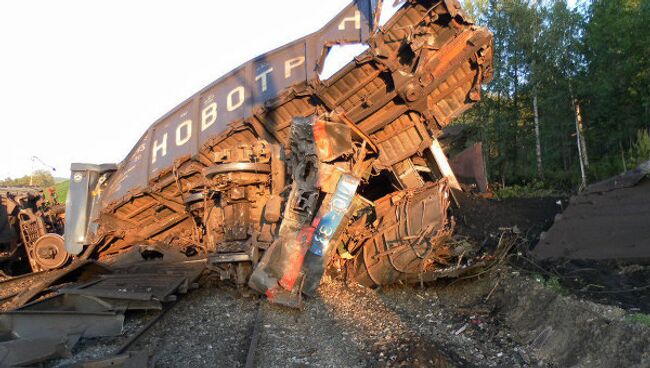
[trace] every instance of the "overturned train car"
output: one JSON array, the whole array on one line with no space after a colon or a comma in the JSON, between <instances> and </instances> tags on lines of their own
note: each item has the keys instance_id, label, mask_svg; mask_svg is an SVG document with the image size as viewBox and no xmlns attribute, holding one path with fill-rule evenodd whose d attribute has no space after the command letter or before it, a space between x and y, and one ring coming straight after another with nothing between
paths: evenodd
<instances>
[{"instance_id":1,"label":"overturned train car","mask_svg":"<svg viewBox=\"0 0 650 368\"><path fill-rule=\"evenodd\" d=\"M356 0L319 31L249 61L195 94L154 123L119 165L73 164L65 240L66 250L77 257L113 262L125 253L151 250L185 256L206 255L211 270L238 285L248 285L279 303L294 304L301 294L313 294L328 263L334 261L353 279L367 285L431 279L444 272L453 271L464 251L454 248L449 240L454 228L448 212L451 201L450 188L458 185L436 140L444 126L480 99L480 86L492 76L492 36L487 29L473 25L455 0L406 2L384 26L377 25L381 3L376 0ZM369 48L327 80L320 80L319 72L332 45L365 42Z\"/></svg>"}]
</instances>

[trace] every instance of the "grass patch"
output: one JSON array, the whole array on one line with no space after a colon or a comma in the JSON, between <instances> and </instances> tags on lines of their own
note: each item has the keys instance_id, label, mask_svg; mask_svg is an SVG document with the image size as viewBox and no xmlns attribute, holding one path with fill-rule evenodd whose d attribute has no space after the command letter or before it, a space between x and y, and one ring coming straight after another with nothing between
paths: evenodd
<instances>
[{"instance_id":1,"label":"grass patch","mask_svg":"<svg viewBox=\"0 0 650 368\"><path fill-rule=\"evenodd\" d=\"M629 322L642 324L648 327L650 327L650 315L642 313L636 313L626 316L626 320L630 321Z\"/></svg>"},{"instance_id":2,"label":"grass patch","mask_svg":"<svg viewBox=\"0 0 650 368\"><path fill-rule=\"evenodd\" d=\"M54 185L55 190L57 198L59 202L64 204L66 201L67 196L69 188L70 185L69 180L66 180L61 182ZM44 192L46 200L51 202L51 200L49 192L47 188L45 188Z\"/></svg>"},{"instance_id":3,"label":"grass patch","mask_svg":"<svg viewBox=\"0 0 650 368\"><path fill-rule=\"evenodd\" d=\"M539 274L534 274L533 276L534 280L538 282L548 289L558 294L563 295L568 295L568 290L563 286L561 284L559 277L555 276L550 277L546 278Z\"/></svg>"}]
</instances>

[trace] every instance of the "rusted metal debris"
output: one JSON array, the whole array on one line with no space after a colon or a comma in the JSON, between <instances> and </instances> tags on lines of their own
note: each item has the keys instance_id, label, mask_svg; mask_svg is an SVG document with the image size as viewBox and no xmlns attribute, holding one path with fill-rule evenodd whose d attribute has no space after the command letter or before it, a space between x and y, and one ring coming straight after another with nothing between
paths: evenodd
<instances>
[{"instance_id":1,"label":"rusted metal debris","mask_svg":"<svg viewBox=\"0 0 650 368\"><path fill-rule=\"evenodd\" d=\"M62 235L64 231L64 205L55 202L47 203L42 191L32 188L16 188L0 188L0 265L10 269L11 263L19 263L25 258L33 272L60 268L69 262L69 255L65 250L64 241Z\"/></svg>"},{"instance_id":2,"label":"rusted metal debris","mask_svg":"<svg viewBox=\"0 0 650 368\"><path fill-rule=\"evenodd\" d=\"M16 366L29 365L52 358L68 355L80 338L86 338L121 335L123 331L124 313L128 310L166 310L165 306L176 300L177 294L183 294L198 286L196 282L205 269L205 258L179 262L170 262L155 260L117 265L109 269L88 261L80 261L63 270L53 271L49 274L38 274L33 277L44 278L42 282L21 293L13 302L18 308L0 314L0 366ZM130 363L142 361L143 357L124 356L122 349L114 358L118 362ZM98 361L81 366L103 366Z\"/></svg>"},{"instance_id":3,"label":"rusted metal debris","mask_svg":"<svg viewBox=\"0 0 650 368\"><path fill-rule=\"evenodd\" d=\"M434 149L442 128L480 99L480 85L490 80L492 72L492 35L487 29L473 25L455 1L408 0L385 26L378 27L379 0L357 0L350 4L321 30L249 61L195 94L153 124L119 165L73 164L64 243L68 252L79 259L97 259L107 264L116 263L130 252L147 252L147 247L164 247L167 257L207 256L210 272L241 287L248 285L277 303L299 307L302 293L313 296L326 266L333 260L350 278L368 285L434 279L442 275L457 274L469 262L465 252L452 246L453 223L448 210L455 177L445 157ZM366 43L370 47L329 79L321 81L318 74L332 44Z\"/></svg>"}]
</instances>

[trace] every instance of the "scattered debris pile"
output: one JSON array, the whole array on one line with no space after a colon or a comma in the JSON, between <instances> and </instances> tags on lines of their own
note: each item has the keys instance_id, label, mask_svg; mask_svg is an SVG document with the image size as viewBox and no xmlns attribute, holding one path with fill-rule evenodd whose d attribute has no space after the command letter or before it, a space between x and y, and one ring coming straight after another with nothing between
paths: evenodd
<instances>
[{"instance_id":1,"label":"scattered debris pile","mask_svg":"<svg viewBox=\"0 0 650 368\"><path fill-rule=\"evenodd\" d=\"M184 294L190 289L198 287L197 281L205 267L205 258L191 261L175 262L150 261L116 265L109 268L92 261L80 261L66 268L43 274L31 274L30 277L38 277L38 282L27 289L20 291L13 299L5 300L10 304L2 307L12 310L0 313L0 366L20 366L31 365L49 359L69 355L80 338L91 338L122 335L123 330L124 312L136 310L161 310L177 299L176 294ZM122 358L129 344L125 344L116 351L113 360ZM12 282L21 282L20 278L3 281L2 289L12 289Z\"/></svg>"}]
</instances>

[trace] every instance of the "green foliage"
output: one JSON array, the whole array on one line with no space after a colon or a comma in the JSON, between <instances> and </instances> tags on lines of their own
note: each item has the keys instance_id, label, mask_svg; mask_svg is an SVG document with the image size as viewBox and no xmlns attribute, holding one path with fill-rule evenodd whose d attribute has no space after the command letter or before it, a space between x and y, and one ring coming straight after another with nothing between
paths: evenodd
<instances>
[{"instance_id":1,"label":"green foliage","mask_svg":"<svg viewBox=\"0 0 650 368\"><path fill-rule=\"evenodd\" d=\"M648 327L650 327L650 315L641 313L635 313L627 316L626 317L626 318L629 322L642 324Z\"/></svg>"},{"instance_id":2,"label":"green foliage","mask_svg":"<svg viewBox=\"0 0 650 368\"><path fill-rule=\"evenodd\" d=\"M70 184L69 180L66 180L61 182L54 185L54 187L56 195L58 202L63 204L66 202L67 196L69 189ZM47 201L52 202L52 199L50 195L48 190L46 190L45 193L45 197Z\"/></svg>"},{"instance_id":3,"label":"green foliage","mask_svg":"<svg viewBox=\"0 0 650 368\"><path fill-rule=\"evenodd\" d=\"M557 190L553 189L545 188L544 183L540 181L535 181L524 185L515 185L499 188L495 190L496 197L500 199L515 198L533 198L553 196L557 196L561 194Z\"/></svg>"},{"instance_id":4,"label":"green foliage","mask_svg":"<svg viewBox=\"0 0 650 368\"><path fill-rule=\"evenodd\" d=\"M561 285L560 280L559 278L554 276L547 279L544 286L556 293L561 295L565 295L568 294L567 290Z\"/></svg>"},{"instance_id":5,"label":"green foliage","mask_svg":"<svg viewBox=\"0 0 650 368\"><path fill-rule=\"evenodd\" d=\"M630 148L628 153L629 161L631 168L633 168L644 162L650 160L650 136L647 129L640 129L637 133L637 138Z\"/></svg>"},{"instance_id":6,"label":"green foliage","mask_svg":"<svg viewBox=\"0 0 650 368\"><path fill-rule=\"evenodd\" d=\"M650 33L646 31L650 20L650 0L594 0L589 7L590 20L585 28L584 48L588 63L588 71L582 83L581 93L588 97L586 108L589 112L591 149L599 156L607 156L617 152L620 158L621 146L629 149L634 141L637 131L648 126L650 122L650 49Z\"/></svg>"},{"instance_id":7,"label":"green foliage","mask_svg":"<svg viewBox=\"0 0 650 368\"><path fill-rule=\"evenodd\" d=\"M473 141L483 141L490 179L507 187L504 193L525 194L531 191L530 184L535 179L542 181L545 188L576 189L580 182L580 170L576 137L574 101L578 102L581 109L590 165L586 171L591 181L601 180L631 168L645 157L649 143L637 131L650 128L650 32L645 31L650 23L650 0L586 0L578 2L579 6L571 9L566 0L545 1L523 0L465 0L466 8L479 24L487 25L494 35L494 79L484 89L481 101L460 119L460 123L475 127ZM543 177L537 178L533 105L533 97L537 95L543 168Z\"/></svg>"},{"instance_id":8,"label":"green foliage","mask_svg":"<svg viewBox=\"0 0 650 368\"><path fill-rule=\"evenodd\" d=\"M545 279L542 275L534 274L533 277L536 281L542 284L545 288L549 289L554 292L561 295L568 295L568 290L563 286L562 286L559 278L555 276L550 277Z\"/></svg>"},{"instance_id":9,"label":"green foliage","mask_svg":"<svg viewBox=\"0 0 650 368\"><path fill-rule=\"evenodd\" d=\"M54 185L55 183L54 178L50 172L45 170L35 170L31 175L27 175L20 178L13 179L11 178L7 178L4 180L0 180L0 186L27 186L31 185L43 188Z\"/></svg>"}]
</instances>

